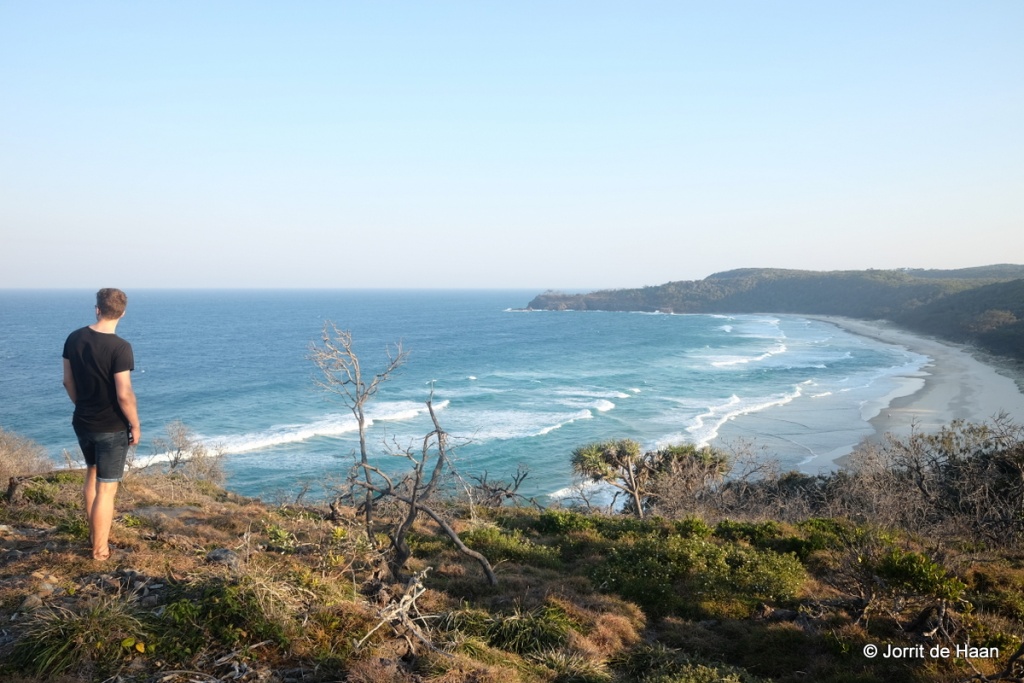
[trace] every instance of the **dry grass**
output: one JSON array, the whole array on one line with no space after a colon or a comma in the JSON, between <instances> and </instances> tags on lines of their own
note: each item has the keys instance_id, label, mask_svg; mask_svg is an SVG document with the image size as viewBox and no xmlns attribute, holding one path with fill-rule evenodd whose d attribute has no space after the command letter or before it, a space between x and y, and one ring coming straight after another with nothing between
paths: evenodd
<instances>
[{"instance_id":1,"label":"dry grass","mask_svg":"<svg viewBox=\"0 0 1024 683\"><path fill-rule=\"evenodd\" d=\"M47 456L43 448L31 440L0 428L0 484L5 486L11 477L31 475L48 472L54 469L54 464Z\"/></svg>"}]
</instances>

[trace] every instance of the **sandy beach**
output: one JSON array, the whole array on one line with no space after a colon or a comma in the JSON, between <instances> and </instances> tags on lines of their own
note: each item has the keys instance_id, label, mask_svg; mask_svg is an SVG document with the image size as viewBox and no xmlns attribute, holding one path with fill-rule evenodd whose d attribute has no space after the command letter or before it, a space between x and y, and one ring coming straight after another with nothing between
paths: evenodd
<instances>
[{"instance_id":1,"label":"sandy beach","mask_svg":"<svg viewBox=\"0 0 1024 683\"><path fill-rule=\"evenodd\" d=\"M1017 422L1024 422L1024 397L1014 379L999 372L997 368L974 357L967 348L906 332L883 321L865 321L834 317L817 318L832 323L852 333L900 346L929 357L931 361L923 367L923 374L907 377L907 394L894 397L889 405L870 421L878 437L886 433L906 436L913 427L921 431L934 431L955 419L979 422L990 420L1003 411Z\"/></svg>"},{"instance_id":2,"label":"sandy beach","mask_svg":"<svg viewBox=\"0 0 1024 683\"><path fill-rule=\"evenodd\" d=\"M978 422L990 421L1002 412L1018 423L1024 423L1024 395L1010 372L978 359L965 347L907 332L885 321L868 321L826 316L803 316L834 325L854 334L906 349L930 359L919 369L898 377L898 384L890 394L859 408L863 421L857 426L856 415L836 413L836 420L819 412L836 408L811 402L770 408L723 424L719 431L720 445L748 441L769 454L786 454L783 465L809 473L834 470L842 466L846 456L862 441L880 441L887 433L904 437L914 431L933 432L957 419ZM793 462L792 457L807 454L798 462Z\"/></svg>"}]
</instances>

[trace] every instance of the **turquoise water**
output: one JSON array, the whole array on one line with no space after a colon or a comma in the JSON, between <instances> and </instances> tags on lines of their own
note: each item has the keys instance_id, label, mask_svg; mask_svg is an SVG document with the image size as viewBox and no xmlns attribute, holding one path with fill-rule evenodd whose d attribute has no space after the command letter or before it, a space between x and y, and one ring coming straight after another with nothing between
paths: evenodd
<instances>
[{"instance_id":1,"label":"turquoise water","mask_svg":"<svg viewBox=\"0 0 1024 683\"><path fill-rule=\"evenodd\" d=\"M788 423L786 439L772 439L772 453L788 467L817 470L822 456L842 453L872 431L865 421L899 385L899 377L919 370L926 357L844 332L828 323L783 315L712 316L593 312L527 312L518 310L537 293L531 291L149 291L129 291L129 309L118 330L135 348L136 370L133 376L144 431L138 456L160 456L148 445L171 420L183 420L206 442L227 452L228 487L249 496L296 492L301 483L343 479L356 447L354 420L344 405L317 388L308 352L327 319L352 331L365 371L384 367L388 345L400 341L409 353L407 365L383 387L367 411L373 420L369 440L381 463L392 463L384 443L414 444L431 428L424 404L432 389L441 425L457 439L456 463L462 473L505 477L523 463L531 472L523 488L530 494L552 494L571 484L569 453L580 444L604 438L630 437L650 447L683 441L719 443L724 427L760 424L768 414ZM93 292L71 291L0 291L0 426L37 440L58 460L62 450L78 451L70 426L71 405L61 387L61 348L68 331L92 322Z\"/></svg>"}]
</instances>

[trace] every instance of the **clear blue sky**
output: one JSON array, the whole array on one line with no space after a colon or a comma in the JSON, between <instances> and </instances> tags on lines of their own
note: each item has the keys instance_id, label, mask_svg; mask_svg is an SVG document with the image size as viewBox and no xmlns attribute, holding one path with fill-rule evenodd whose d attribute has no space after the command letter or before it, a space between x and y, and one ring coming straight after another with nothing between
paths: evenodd
<instances>
[{"instance_id":1,"label":"clear blue sky","mask_svg":"<svg viewBox=\"0 0 1024 683\"><path fill-rule=\"evenodd\" d=\"M968 266L1024 260L1024 6L1021 0L965 2L678 1L636 2L35 2L0 0L0 287L475 287L580 288L642 286L751 266L823 269Z\"/></svg>"}]
</instances>

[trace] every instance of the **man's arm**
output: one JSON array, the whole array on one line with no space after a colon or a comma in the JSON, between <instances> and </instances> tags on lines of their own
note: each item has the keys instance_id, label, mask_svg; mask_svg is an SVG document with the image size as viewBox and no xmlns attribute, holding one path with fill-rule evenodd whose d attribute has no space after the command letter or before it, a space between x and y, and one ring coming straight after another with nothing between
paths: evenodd
<instances>
[{"instance_id":1,"label":"man's arm","mask_svg":"<svg viewBox=\"0 0 1024 683\"><path fill-rule=\"evenodd\" d=\"M69 397L73 403L77 403L77 390L71 366L70 360L64 357L63 362L63 384Z\"/></svg>"},{"instance_id":2,"label":"man's arm","mask_svg":"<svg viewBox=\"0 0 1024 683\"><path fill-rule=\"evenodd\" d=\"M114 380L117 399L122 412L129 422L133 438L131 443L138 444L141 440L141 426L139 422L136 397L131 384L130 371L125 370L114 374Z\"/></svg>"}]
</instances>

